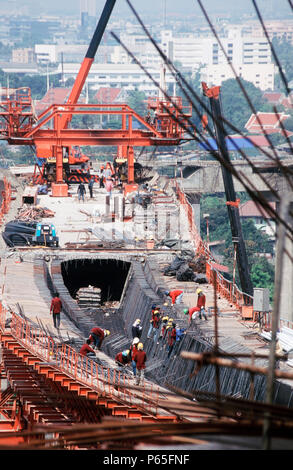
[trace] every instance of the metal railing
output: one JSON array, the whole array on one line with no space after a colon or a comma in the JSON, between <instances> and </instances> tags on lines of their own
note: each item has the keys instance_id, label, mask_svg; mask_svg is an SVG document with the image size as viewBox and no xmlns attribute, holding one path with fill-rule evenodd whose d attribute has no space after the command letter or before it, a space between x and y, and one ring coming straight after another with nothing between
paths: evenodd
<instances>
[{"instance_id":1,"label":"metal railing","mask_svg":"<svg viewBox=\"0 0 293 470\"><path fill-rule=\"evenodd\" d=\"M189 230L191 235L193 244L197 255L203 255L206 259L206 276L209 283L213 283L214 281L212 274L213 270L216 274L216 286L217 292L231 303L238 309L244 305L248 306L253 304L253 297L241 291L236 284L228 280L218 271L211 265L216 262L211 253L206 243L202 239L198 231L194 221L194 215L192 206L187 199L185 194L181 189L177 181L175 180L175 184L176 194L180 203L184 209L188 219Z\"/></svg>"},{"instance_id":2,"label":"metal railing","mask_svg":"<svg viewBox=\"0 0 293 470\"><path fill-rule=\"evenodd\" d=\"M157 414L158 406L158 401L160 397L159 387L153 387L147 390L145 384L138 389L135 389L132 377L117 369L100 365L94 360L88 357L80 355L77 351L68 345L55 342L53 338L49 336L42 330L31 324L14 312L11 312L11 316L10 331L15 340L29 352L37 357L53 368L71 378L76 382L98 393L99 396L106 397L125 405L143 410L153 416ZM0 312L0 330L5 333L5 324L7 311L1 305Z\"/></svg>"},{"instance_id":3,"label":"metal railing","mask_svg":"<svg viewBox=\"0 0 293 470\"><path fill-rule=\"evenodd\" d=\"M3 180L4 185L4 189L2 192L2 200L0 208L0 225L2 225L4 220L5 215L8 213L10 207L11 199L11 184L7 180L5 176Z\"/></svg>"}]
</instances>

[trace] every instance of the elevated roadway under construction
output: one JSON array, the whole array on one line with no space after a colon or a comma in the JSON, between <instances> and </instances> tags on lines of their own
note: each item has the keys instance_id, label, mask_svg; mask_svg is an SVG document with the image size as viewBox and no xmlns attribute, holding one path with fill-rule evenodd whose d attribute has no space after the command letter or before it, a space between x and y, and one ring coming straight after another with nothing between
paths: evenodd
<instances>
[{"instance_id":1,"label":"elevated roadway under construction","mask_svg":"<svg viewBox=\"0 0 293 470\"><path fill-rule=\"evenodd\" d=\"M194 238L186 212L179 210L179 201L172 182L163 178L155 180L153 202L162 224L159 230L167 230L185 244L174 249L149 243L158 236L158 227L152 226L150 219L144 219L142 208L129 200L122 211L122 198L119 190L114 190L111 199L107 198L104 189L95 189L94 200L87 198L84 203L78 201L75 187L70 188L70 198L61 198L38 194L37 205L52 209L55 217L42 220L55 223L61 246L57 249L41 247L5 248L2 241L1 264L1 293L2 315L6 311L5 319L2 323L2 343L4 362L2 373L8 380L11 388L6 391L1 409L17 407L18 415L6 411L7 428L12 432L22 429L21 422L29 420L30 426L44 424L71 426L80 419L91 423L108 415L156 423L191 423L208 420L217 415L212 409L198 407L188 399L180 398L180 407L174 387L190 394L195 389L211 394L216 394L214 365L203 367L196 374L194 361L180 356L181 351L196 353L212 350L217 340L219 349L232 357L240 353L248 357L244 362L251 364L251 355L258 354L262 359L254 359L254 364L261 368L266 365L269 349L268 343L260 336L255 319L247 319L240 307L240 298L236 303L226 296L224 285L218 286L217 301L218 315L214 314L215 297L212 281L200 285L207 297L208 321L198 319L190 327L182 308L195 306L197 285L190 282L183 282L163 275L163 269L184 248L193 246ZM115 307L99 308L87 313L81 309L69 291L71 286L65 285L63 268L69 269L73 262L81 271L83 263L102 264L108 269L111 259L114 263L111 273L113 283L118 283L120 263L127 264L128 273ZM167 351L146 338L152 303L157 304L182 327L187 329L179 351L167 359ZM136 392L131 369L120 371L114 361L115 353L130 346L132 324L137 317L142 318L143 332L142 338L148 358L145 385ZM264 399L265 375L256 375L252 393L249 371L226 368L221 378L220 391L224 395L246 399L253 398L260 401ZM112 334L106 340L93 365L89 361L85 368L79 363L78 350L88 336L91 327L97 325L110 329ZM290 367L284 360L280 367L281 374L274 399L276 404L291 407ZM55 290L59 291L63 304L60 331L54 329L49 311L51 296ZM163 292L177 287L184 291L182 306L165 306ZM59 404L53 407L48 397L62 394L67 404L66 410ZM16 216L19 202L19 193L4 221ZM13 405L12 397L16 395L21 407ZM45 395L47 401L40 406L40 397ZM97 371L94 382L92 376L92 366ZM96 231L97 227L104 230L103 237ZM219 331L215 335L215 321ZM84 403L90 398L90 407ZM232 413L232 420L238 417Z\"/></svg>"}]
</instances>

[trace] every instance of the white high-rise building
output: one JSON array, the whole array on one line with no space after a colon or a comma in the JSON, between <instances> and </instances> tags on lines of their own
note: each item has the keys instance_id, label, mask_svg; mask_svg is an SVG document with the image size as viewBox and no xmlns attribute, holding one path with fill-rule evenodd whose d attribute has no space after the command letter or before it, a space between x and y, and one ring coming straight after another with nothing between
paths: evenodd
<instances>
[{"instance_id":1,"label":"white high-rise building","mask_svg":"<svg viewBox=\"0 0 293 470\"><path fill-rule=\"evenodd\" d=\"M82 13L86 13L91 17L96 17L96 0L80 0L80 13L82 16Z\"/></svg>"}]
</instances>

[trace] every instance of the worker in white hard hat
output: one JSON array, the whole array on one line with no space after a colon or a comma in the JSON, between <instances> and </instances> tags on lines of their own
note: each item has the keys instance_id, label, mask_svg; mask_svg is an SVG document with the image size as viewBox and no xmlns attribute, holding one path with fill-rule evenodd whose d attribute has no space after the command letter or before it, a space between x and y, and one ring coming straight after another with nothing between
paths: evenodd
<instances>
[{"instance_id":1,"label":"worker in white hard hat","mask_svg":"<svg viewBox=\"0 0 293 470\"><path fill-rule=\"evenodd\" d=\"M137 346L137 350L134 356L134 360L136 363L136 369L137 367L136 376L136 385L137 385L141 384L139 383L144 380L144 373L146 365L146 354L144 350L143 349L143 345L140 341Z\"/></svg>"},{"instance_id":2,"label":"worker in white hard hat","mask_svg":"<svg viewBox=\"0 0 293 470\"><path fill-rule=\"evenodd\" d=\"M140 319L136 319L132 326L132 337L134 338L138 337L139 338L141 337L142 331L141 321Z\"/></svg>"},{"instance_id":3,"label":"worker in white hard hat","mask_svg":"<svg viewBox=\"0 0 293 470\"><path fill-rule=\"evenodd\" d=\"M134 378L136 375L136 362L134 360L135 353L136 353L138 349L137 348L138 344L140 341L141 340L137 337L136 336L133 340L131 345L130 348L132 363L132 367Z\"/></svg>"}]
</instances>

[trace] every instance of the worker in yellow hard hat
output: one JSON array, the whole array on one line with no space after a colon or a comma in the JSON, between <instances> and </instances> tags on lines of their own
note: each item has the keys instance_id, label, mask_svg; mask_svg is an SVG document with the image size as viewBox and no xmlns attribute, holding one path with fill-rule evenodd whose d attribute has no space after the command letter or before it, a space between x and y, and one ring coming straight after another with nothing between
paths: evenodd
<instances>
[{"instance_id":1,"label":"worker in yellow hard hat","mask_svg":"<svg viewBox=\"0 0 293 470\"><path fill-rule=\"evenodd\" d=\"M198 315L201 320L202 316L204 317L206 321L208 320L205 309L206 303L206 297L202 290L201 289L197 289L196 293L198 295L196 308L199 313Z\"/></svg>"},{"instance_id":2,"label":"worker in yellow hard hat","mask_svg":"<svg viewBox=\"0 0 293 470\"><path fill-rule=\"evenodd\" d=\"M162 317L162 323L160 328L160 332L157 343L158 344L163 340L165 333L169 318L168 315L166 315Z\"/></svg>"},{"instance_id":3,"label":"worker in yellow hard hat","mask_svg":"<svg viewBox=\"0 0 293 470\"><path fill-rule=\"evenodd\" d=\"M101 328L97 327L93 327L95 328L92 328L89 339L90 339L90 341L94 343L94 347L98 349L100 349L104 338L110 335L110 331L109 330L105 330Z\"/></svg>"}]
</instances>

